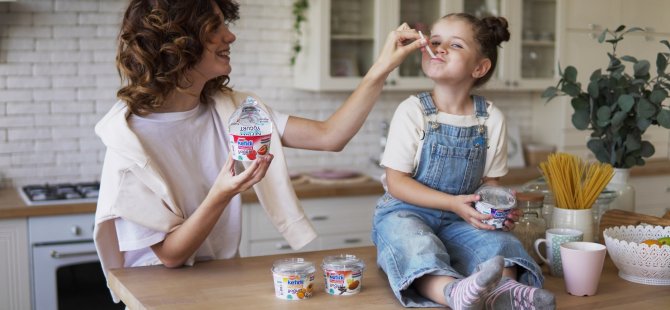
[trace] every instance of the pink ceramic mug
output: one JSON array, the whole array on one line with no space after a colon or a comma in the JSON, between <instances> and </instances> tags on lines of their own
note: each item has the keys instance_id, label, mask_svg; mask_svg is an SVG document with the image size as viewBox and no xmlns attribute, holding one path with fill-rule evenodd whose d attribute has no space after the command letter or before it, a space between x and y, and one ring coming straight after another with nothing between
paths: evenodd
<instances>
[{"instance_id":1,"label":"pink ceramic mug","mask_svg":"<svg viewBox=\"0 0 670 310\"><path fill-rule=\"evenodd\" d=\"M590 296L596 294L603 266L606 251L606 247L602 244L591 242L568 242L560 245L560 250L566 289L569 294L577 296Z\"/></svg>"}]
</instances>

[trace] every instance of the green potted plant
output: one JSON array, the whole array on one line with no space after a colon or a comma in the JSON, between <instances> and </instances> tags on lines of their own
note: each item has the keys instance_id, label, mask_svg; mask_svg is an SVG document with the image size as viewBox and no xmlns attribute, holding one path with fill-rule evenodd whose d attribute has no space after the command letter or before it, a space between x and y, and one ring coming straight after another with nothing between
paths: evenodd
<instances>
[{"instance_id":1,"label":"green potted plant","mask_svg":"<svg viewBox=\"0 0 670 310\"><path fill-rule=\"evenodd\" d=\"M592 74L585 90L577 79L578 70L570 65L563 72L559 66L560 78L556 86L548 87L541 96L548 101L558 96L570 96L573 109L572 122L576 129L592 131L587 146L600 162L608 163L617 168L628 168L646 163L644 159L652 156L656 150L651 143L642 139L642 135L651 125L659 125L665 128L670 128L670 107L664 102L669 95L670 85L670 74L666 72L670 53L658 52L656 62L655 77L651 77L650 62L646 60L641 60L629 55L621 56L617 54L617 46L627 33L644 30L636 27L627 29L623 24L613 31L605 29L598 38L599 43L608 42L613 48L608 54L608 65L605 71L597 69ZM626 72L626 62L633 65L632 75ZM659 41L670 50L670 43L666 40Z\"/></svg>"}]
</instances>

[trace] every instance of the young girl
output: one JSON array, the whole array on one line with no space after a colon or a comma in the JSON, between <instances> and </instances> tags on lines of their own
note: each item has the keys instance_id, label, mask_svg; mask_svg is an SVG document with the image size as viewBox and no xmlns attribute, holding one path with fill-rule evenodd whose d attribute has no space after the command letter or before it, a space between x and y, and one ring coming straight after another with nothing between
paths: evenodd
<instances>
[{"instance_id":1,"label":"young girl","mask_svg":"<svg viewBox=\"0 0 670 310\"><path fill-rule=\"evenodd\" d=\"M540 268L525 251L520 242L509 232L497 230L481 221L491 217L474 210L473 203L481 198L472 193L483 184L495 184L508 170L507 165L504 115L482 97L472 95L471 90L487 81L493 73L497 59L497 48L501 42L509 39L506 19L499 17L487 17L480 20L468 14L450 14L436 21L432 28L429 45L436 57L423 53L422 70L436 83L433 90L409 98L400 104L393 117L382 164L386 168L385 185L387 192L380 199L375 211L372 238L377 248L378 265L387 273L393 292L405 307L430 307L446 305L454 309L554 309L554 295L541 288L543 280ZM514 212L505 225L507 230L513 228L513 220L520 216Z\"/></svg>"},{"instance_id":2,"label":"young girl","mask_svg":"<svg viewBox=\"0 0 670 310\"><path fill-rule=\"evenodd\" d=\"M163 264L167 267L179 267L200 260L231 258L237 256L241 233L241 202L239 194L252 186L274 225L293 248L300 248L315 238L315 232L297 200L289 179L282 146L315 150L340 151L360 128L382 90L385 78L409 54L428 43L405 24L390 33L378 58L355 91L337 111L325 121L310 120L279 113L260 103L272 119L274 126L271 140L272 154L260 155L239 174L228 152L227 122L235 108L250 94L239 93L228 87L231 71L231 46L236 38L227 25L238 18L238 4L232 0L131 0L122 20L116 64L124 84L118 92L119 100L96 125L96 132L107 148L101 178L101 186L96 213L95 242L103 269Z\"/></svg>"}]
</instances>

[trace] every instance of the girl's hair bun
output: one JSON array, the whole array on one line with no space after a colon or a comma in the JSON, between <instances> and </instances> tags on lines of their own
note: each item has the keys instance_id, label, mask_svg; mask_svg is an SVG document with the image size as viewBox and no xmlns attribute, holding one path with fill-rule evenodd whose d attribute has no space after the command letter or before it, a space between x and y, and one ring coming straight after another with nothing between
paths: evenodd
<instances>
[{"instance_id":1,"label":"girl's hair bun","mask_svg":"<svg viewBox=\"0 0 670 310\"><path fill-rule=\"evenodd\" d=\"M491 38L497 47L503 42L509 41L510 37L510 33L508 29L508 21L504 17L488 16L490 17L485 17L481 20L487 29L488 28L491 34Z\"/></svg>"}]
</instances>

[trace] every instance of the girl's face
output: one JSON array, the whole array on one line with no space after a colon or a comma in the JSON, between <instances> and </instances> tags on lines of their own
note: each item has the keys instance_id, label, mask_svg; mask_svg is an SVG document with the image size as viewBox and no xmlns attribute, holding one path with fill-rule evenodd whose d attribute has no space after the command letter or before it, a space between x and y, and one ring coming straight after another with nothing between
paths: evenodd
<instances>
[{"instance_id":1,"label":"girl's face","mask_svg":"<svg viewBox=\"0 0 670 310\"><path fill-rule=\"evenodd\" d=\"M427 52L424 52L422 58L422 69L427 76L435 81L450 81L454 82L467 81L472 82L486 73L490 67L490 60L482 57L479 51L479 44L475 41L472 26L466 21L455 18L449 18L445 19L441 19L433 25L427 48L431 48L437 58L431 59Z\"/></svg>"},{"instance_id":2,"label":"girl's face","mask_svg":"<svg viewBox=\"0 0 670 310\"><path fill-rule=\"evenodd\" d=\"M199 61L193 68L194 73L193 78L200 80L204 80L203 83L214 78L224 75L229 75L232 69L230 62L230 47L237 37L229 30L228 25L218 5L214 4L215 13L221 18L221 23L215 31L209 35L208 39L204 46L204 50Z\"/></svg>"}]
</instances>

